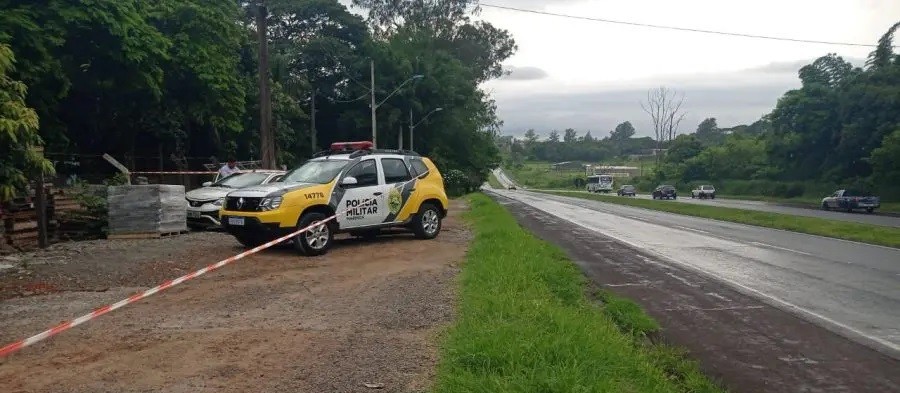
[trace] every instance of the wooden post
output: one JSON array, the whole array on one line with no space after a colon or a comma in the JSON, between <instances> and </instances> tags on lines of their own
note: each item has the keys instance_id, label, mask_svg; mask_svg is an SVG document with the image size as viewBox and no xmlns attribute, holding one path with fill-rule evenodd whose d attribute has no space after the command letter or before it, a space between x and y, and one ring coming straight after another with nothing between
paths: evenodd
<instances>
[{"instance_id":1,"label":"wooden post","mask_svg":"<svg viewBox=\"0 0 900 393\"><path fill-rule=\"evenodd\" d=\"M46 196L44 184L45 182L43 171L42 169L38 174L37 185L35 192L36 200L36 211L38 230L38 244L41 249L48 247L48 230L47 209ZM43 157L44 150L42 146L32 148Z\"/></svg>"}]
</instances>

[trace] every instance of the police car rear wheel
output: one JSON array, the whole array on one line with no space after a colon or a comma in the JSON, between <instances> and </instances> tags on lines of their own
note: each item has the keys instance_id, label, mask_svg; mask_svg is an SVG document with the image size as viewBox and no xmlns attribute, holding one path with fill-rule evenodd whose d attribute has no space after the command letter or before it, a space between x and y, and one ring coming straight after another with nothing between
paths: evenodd
<instances>
[{"instance_id":1,"label":"police car rear wheel","mask_svg":"<svg viewBox=\"0 0 900 393\"><path fill-rule=\"evenodd\" d=\"M308 230L298 235L294 243L297 250L305 255L312 256L323 255L329 250L333 241L333 230L331 222L313 226ZM324 214L318 213L307 213L301 217L298 223L298 229L307 227L315 223L323 221L328 218Z\"/></svg>"},{"instance_id":2,"label":"police car rear wheel","mask_svg":"<svg viewBox=\"0 0 900 393\"><path fill-rule=\"evenodd\" d=\"M441 214L437 207L431 204L425 204L420 209L419 213L415 216L413 224L413 230L416 236L421 239L433 239L439 234L441 227Z\"/></svg>"}]
</instances>

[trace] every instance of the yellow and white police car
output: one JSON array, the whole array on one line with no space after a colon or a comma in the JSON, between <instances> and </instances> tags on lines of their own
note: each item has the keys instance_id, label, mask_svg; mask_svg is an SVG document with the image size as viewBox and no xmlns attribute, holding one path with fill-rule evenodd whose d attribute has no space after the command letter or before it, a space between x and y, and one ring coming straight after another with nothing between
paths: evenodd
<instances>
[{"instance_id":1,"label":"yellow and white police car","mask_svg":"<svg viewBox=\"0 0 900 393\"><path fill-rule=\"evenodd\" d=\"M293 242L298 251L307 255L322 255L332 246L334 233L346 232L361 236L370 235L385 227L398 227L410 229L420 239L433 239L440 232L442 219L446 216L449 204L444 188L442 175L432 161L413 152L400 150L374 150L371 142L340 142L332 144L330 150L316 155L301 166L286 173L278 182L236 190L227 194L220 216L223 228L245 246L253 247L278 238L336 215L336 219L315 227L296 237Z\"/></svg>"}]
</instances>

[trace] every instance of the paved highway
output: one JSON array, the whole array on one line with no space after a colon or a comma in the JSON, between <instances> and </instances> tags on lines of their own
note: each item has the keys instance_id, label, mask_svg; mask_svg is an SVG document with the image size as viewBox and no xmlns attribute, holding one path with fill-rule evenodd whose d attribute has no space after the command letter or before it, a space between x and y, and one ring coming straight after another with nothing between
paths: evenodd
<instances>
[{"instance_id":1,"label":"paved highway","mask_svg":"<svg viewBox=\"0 0 900 393\"><path fill-rule=\"evenodd\" d=\"M760 201L753 201L718 198L714 200L700 199L691 199L690 194L681 195L674 202L699 204L769 212L800 216L821 218L842 221L896 227L900 227L900 217L896 217L858 212L851 213L835 211L827 211L786 206ZM515 183L501 170L495 170L495 175L504 186ZM637 198L652 199L651 194L639 194ZM663 203L672 201L660 201Z\"/></svg>"},{"instance_id":2,"label":"paved highway","mask_svg":"<svg viewBox=\"0 0 900 393\"><path fill-rule=\"evenodd\" d=\"M655 256L663 263L684 267L713 278L737 290L896 358L900 355L900 249L889 248L765 228L711 220L587 200L523 191L493 190L498 194L600 234L617 240ZM510 181L500 173L497 178L502 182Z\"/></svg>"}]
</instances>

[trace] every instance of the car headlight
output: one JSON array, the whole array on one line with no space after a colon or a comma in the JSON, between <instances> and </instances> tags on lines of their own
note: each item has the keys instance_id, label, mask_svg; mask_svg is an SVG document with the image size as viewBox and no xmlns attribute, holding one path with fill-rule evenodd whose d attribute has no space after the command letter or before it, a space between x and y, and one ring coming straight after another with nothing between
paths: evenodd
<instances>
[{"instance_id":1,"label":"car headlight","mask_svg":"<svg viewBox=\"0 0 900 393\"><path fill-rule=\"evenodd\" d=\"M224 204L225 200L225 198L221 198L211 203L215 206L221 206Z\"/></svg>"},{"instance_id":2,"label":"car headlight","mask_svg":"<svg viewBox=\"0 0 900 393\"><path fill-rule=\"evenodd\" d=\"M266 211L269 210L274 210L279 208L283 200L279 195L278 197L271 197L263 198L259 206L260 210Z\"/></svg>"}]
</instances>

